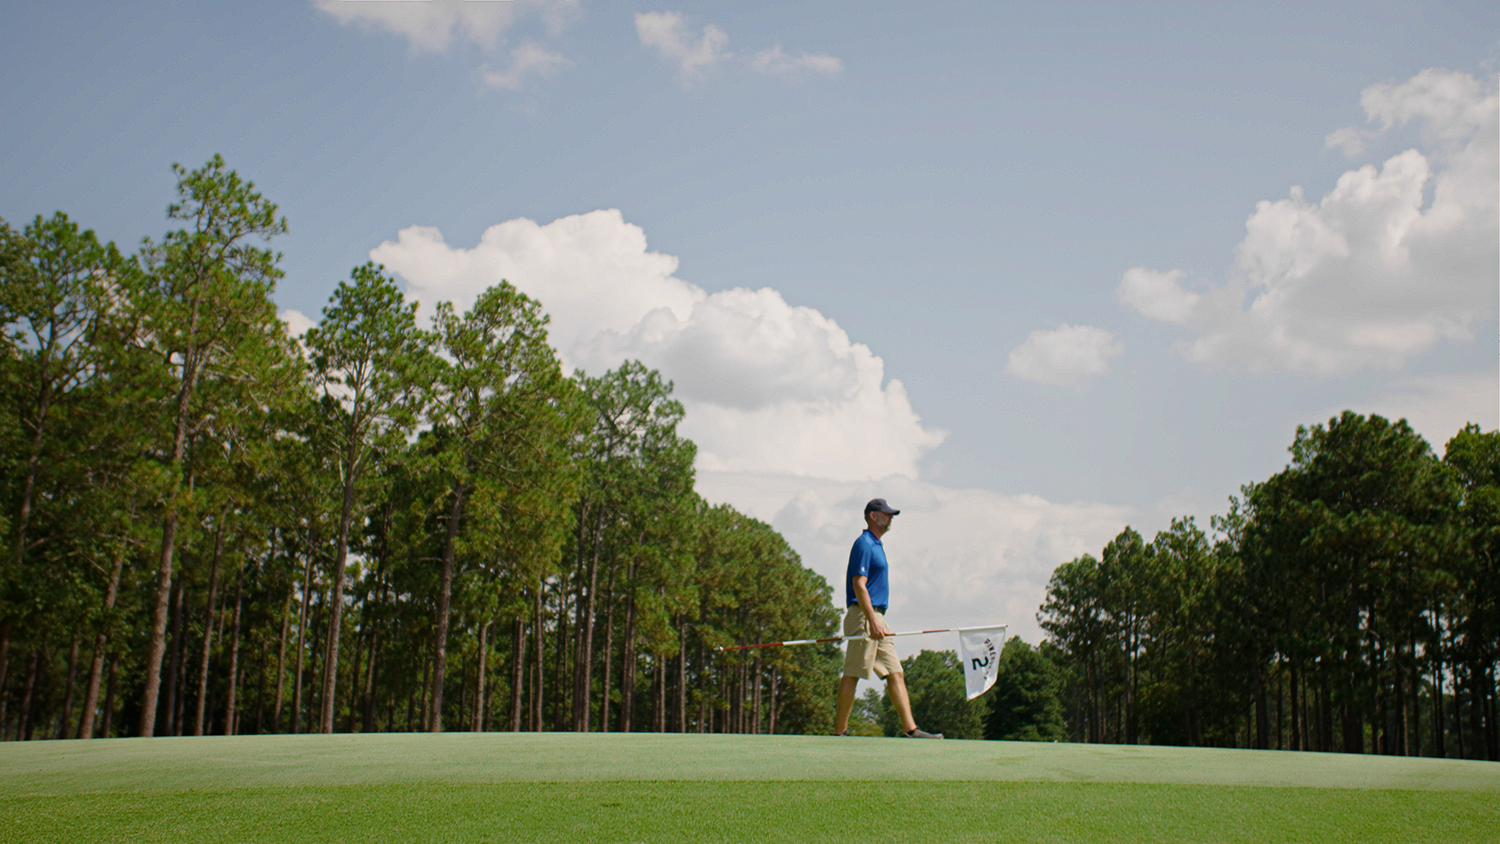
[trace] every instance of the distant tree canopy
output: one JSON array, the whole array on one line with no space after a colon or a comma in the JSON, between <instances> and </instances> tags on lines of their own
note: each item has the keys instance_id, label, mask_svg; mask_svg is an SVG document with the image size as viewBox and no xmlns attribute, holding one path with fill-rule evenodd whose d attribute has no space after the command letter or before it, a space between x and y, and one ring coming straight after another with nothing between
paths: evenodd
<instances>
[{"instance_id":1,"label":"distant tree canopy","mask_svg":"<svg viewBox=\"0 0 1500 844\"><path fill-rule=\"evenodd\" d=\"M661 374L632 361L606 373L565 375L548 341L544 307L501 278L465 308L439 303L428 328L380 265L356 266L302 340L289 337L270 297L283 272L269 243L288 229L274 206L216 156L195 171L176 166L177 196L166 212L176 229L127 255L60 213L16 229L0 220L0 737L8 740L70 737L406 730L585 730L782 733L829 731L840 661L835 646L716 652L718 646L800 635L832 636L838 620L830 589L770 527L693 493L695 445L677 432L684 411ZM902 661L917 723L955 738L1167 743L1500 759L1496 664L1500 654L1500 434L1466 426L1438 457L1406 423L1350 413L1297 433L1286 470L1246 487L1208 534L1186 518L1149 540L1128 527L1100 551L1057 567L1038 617L1049 638L1036 650L1015 638L1005 645L996 688L971 703L953 652L923 652ZM895 734L895 712L873 692L855 710L855 732Z\"/></svg>"},{"instance_id":2,"label":"distant tree canopy","mask_svg":"<svg viewBox=\"0 0 1500 844\"><path fill-rule=\"evenodd\" d=\"M683 412L662 376L633 361L600 375L565 376L547 339L544 307L499 278L466 309L441 302L428 328L380 265L357 266L301 341L289 337L270 297L282 271L268 243L287 230L275 207L216 156L196 171L174 166L179 192L167 215L178 228L127 256L59 213L16 230L0 220L0 502L0 733L5 739L380 730L636 730L786 733L827 731L839 662L834 647L716 654L714 647L786 634L830 635L837 621L829 588L772 529L725 506L710 506L693 492L694 445L676 432Z\"/></svg>"},{"instance_id":3,"label":"distant tree canopy","mask_svg":"<svg viewBox=\"0 0 1500 844\"><path fill-rule=\"evenodd\" d=\"M1004 646L995 685L989 695L989 711L984 727L984 739L1023 741L1066 741L1068 737L1064 724L1061 697L1062 673L1056 662L1046 654L1051 645L1044 643L1042 650L1034 649L1018 637L1012 637Z\"/></svg>"},{"instance_id":4,"label":"distant tree canopy","mask_svg":"<svg viewBox=\"0 0 1500 844\"><path fill-rule=\"evenodd\" d=\"M1250 484L1213 525L1219 537L1213 543L1190 519L1176 520L1149 543L1129 527L1104 548L1099 559L1086 554L1055 570L1039 618L1050 637L1049 652L1061 672L1067 733L1075 740L1316 750L1500 760L1496 665L1500 642L1500 435L1468 425L1447 443L1443 460L1404 422L1346 412L1326 424L1298 429L1289 467L1261 483Z\"/></svg>"}]
</instances>

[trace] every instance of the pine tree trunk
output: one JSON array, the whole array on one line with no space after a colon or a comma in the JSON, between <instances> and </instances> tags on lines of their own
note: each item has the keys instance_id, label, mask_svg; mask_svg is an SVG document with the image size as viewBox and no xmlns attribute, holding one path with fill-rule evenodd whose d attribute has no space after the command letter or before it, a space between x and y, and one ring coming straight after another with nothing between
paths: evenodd
<instances>
[{"instance_id":1,"label":"pine tree trunk","mask_svg":"<svg viewBox=\"0 0 1500 844\"><path fill-rule=\"evenodd\" d=\"M467 490L461 482L454 487L445 540L434 640L435 660L431 711L428 730L435 733L442 731L442 703L445 674L452 585L454 577L456 542Z\"/></svg>"},{"instance_id":2,"label":"pine tree trunk","mask_svg":"<svg viewBox=\"0 0 1500 844\"><path fill-rule=\"evenodd\" d=\"M507 715L507 729L512 732L521 731L522 714L525 698L523 681L526 671L526 659L525 623L519 616L512 620L511 640L510 687L511 694Z\"/></svg>"},{"instance_id":3,"label":"pine tree trunk","mask_svg":"<svg viewBox=\"0 0 1500 844\"><path fill-rule=\"evenodd\" d=\"M774 735L776 732L778 709L779 673L775 665L771 667L769 698L768 725L767 734Z\"/></svg>"},{"instance_id":4,"label":"pine tree trunk","mask_svg":"<svg viewBox=\"0 0 1500 844\"><path fill-rule=\"evenodd\" d=\"M285 661L290 612L290 608L293 596L289 593L284 604L279 635L278 652L276 663L276 689L272 714L271 734L280 734L281 715L284 701L285 669Z\"/></svg>"},{"instance_id":5,"label":"pine tree trunk","mask_svg":"<svg viewBox=\"0 0 1500 844\"><path fill-rule=\"evenodd\" d=\"M544 581L539 578L533 598L534 622L534 657L532 681L530 685L531 709L529 715L531 732L541 732L543 724L543 692L545 649L544 620Z\"/></svg>"},{"instance_id":6,"label":"pine tree trunk","mask_svg":"<svg viewBox=\"0 0 1500 844\"><path fill-rule=\"evenodd\" d=\"M1388 737L1386 750L1392 755L1407 756L1407 734L1408 724L1405 688L1405 673L1400 666L1398 649L1394 667L1394 683L1393 696L1395 728L1396 734L1393 741ZM1381 718L1382 727L1386 719Z\"/></svg>"},{"instance_id":7,"label":"pine tree trunk","mask_svg":"<svg viewBox=\"0 0 1500 844\"><path fill-rule=\"evenodd\" d=\"M484 691L487 668L487 651L488 647L487 634L493 621L490 620L481 625L478 638L478 651L476 685L473 717L471 721L471 731L482 731L485 699Z\"/></svg>"},{"instance_id":8,"label":"pine tree trunk","mask_svg":"<svg viewBox=\"0 0 1500 844\"><path fill-rule=\"evenodd\" d=\"M664 661L657 655L653 654L652 731L658 733L666 732L665 716L666 702L665 687L666 675Z\"/></svg>"},{"instance_id":9,"label":"pine tree trunk","mask_svg":"<svg viewBox=\"0 0 1500 844\"><path fill-rule=\"evenodd\" d=\"M752 670L753 684L751 693L752 701L751 723L749 732L753 734L759 734L761 730L762 706L762 654L757 650Z\"/></svg>"},{"instance_id":10,"label":"pine tree trunk","mask_svg":"<svg viewBox=\"0 0 1500 844\"><path fill-rule=\"evenodd\" d=\"M461 668L460 677L460 697L457 708L458 714L457 732L468 731L470 711L468 707L469 677L469 662L460 651Z\"/></svg>"},{"instance_id":11,"label":"pine tree trunk","mask_svg":"<svg viewBox=\"0 0 1500 844\"><path fill-rule=\"evenodd\" d=\"M256 692L255 734L259 735L264 733L264 694L266 675L266 671L269 653L269 643L263 633L259 636L261 644L256 672L257 677Z\"/></svg>"},{"instance_id":12,"label":"pine tree trunk","mask_svg":"<svg viewBox=\"0 0 1500 844\"><path fill-rule=\"evenodd\" d=\"M11 622L8 617L0 621L0 740L8 739L8 721L6 707L9 698L4 694L8 674L8 668L10 645L10 634Z\"/></svg>"},{"instance_id":13,"label":"pine tree trunk","mask_svg":"<svg viewBox=\"0 0 1500 844\"><path fill-rule=\"evenodd\" d=\"M89 678L85 691L83 712L77 735L80 739L93 738L95 713L107 642L106 627L108 617L116 602L125 556L121 549L116 554L103 606L105 618L96 634ZM4 657L0 654L0 689L4 688ZM0 724L4 721L2 708L0 710Z\"/></svg>"},{"instance_id":14,"label":"pine tree trunk","mask_svg":"<svg viewBox=\"0 0 1500 844\"><path fill-rule=\"evenodd\" d=\"M1301 739L1298 673L1295 662L1289 662L1287 678L1288 682L1288 701L1290 713L1288 726L1289 730L1289 750L1302 750Z\"/></svg>"},{"instance_id":15,"label":"pine tree trunk","mask_svg":"<svg viewBox=\"0 0 1500 844\"><path fill-rule=\"evenodd\" d=\"M569 694L572 686L567 683L565 670L566 656L572 646L569 627L567 623L566 588L559 581L557 592L557 630L554 649L553 682L555 696L554 707L554 731L562 731L567 728L570 712L568 708L570 703Z\"/></svg>"},{"instance_id":16,"label":"pine tree trunk","mask_svg":"<svg viewBox=\"0 0 1500 844\"><path fill-rule=\"evenodd\" d=\"M75 687L77 663L79 652L79 641L76 636L71 639L65 688L65 694L60 725L57 735L57 739L64 739L68 737L71 731L72 711L73 698Z\"/></svg>"},{"instance_id":17,"label":"pine tree trunk","mask_svg":"<svg viewBox=\"0 0 1500 844\"><path fill-rule=\"evenodd\" d=\"M332 593L327 641L327 656L323 680L322 703L320 718L320 728L323 733L333 733L342 615L345 573L348 551L348 537L353 516L355 472L352 455L346 457L346 470L342 497L336 554L332 576Z\"/></svg>"},{"instance_id":18,"label":"pine tree trunk","mask_svg":"<svg viewBox=\"0 0 1500 844\"><path fill-rule=\"evenodd\" d=\"M163 519L157 569L156 596L147 655L139 736L153 737L156 722L162 663L165 655L168 606L171 595L175 542L179 516L175 499L170 501ZM183 357L181 383L177 399L173 451L168 467L178 471L183 470L188 430L188 420L198 367L197 355L190 352ZM200 302L198 298L192 298L188 330L189 337L196 332Z\"/></svg>"},{"instance_id":19,"label":"pine tree trunk","mask_svg":"<svg viewBox=\"0 0 1500 844\"><path fill-rule=\"evenodd\" d=\"M627 599L625 628L623 636L622 677L621 683L622 697L620 721L620 731L626 733L633 731L633 720L635 705L634 694L635 690L636 654L635 650L636 612L634 577L634 565L627 580L630 590Z\"/></svg>"},{"instance_id":20,"label":"pine tree trunk","mask_svg":"<svg viewBox=\"0 0 1500 844\"><path fill-rule=\"evenodd\" d=\"M307 718L307 730L314 731L318 728L315 719L321 712L321 683L316 679L326 662L326 643L324 622L326 618L326 593L315 592L310 610L308 626L310 641L307 651L308 657L307 674L308 682L306 706L304 713Z\"/></svg>"},{"instance_id":21,"label":"pine tree trunk","mask_svg":"<svg viewBox=\"0 0 1500 844\"><path fill-rule=\"evenodd\" d=\"M576 627L578 641L576 656L574 701L573 710L574 730L584 732L590 731L592 703L591 683L593 674L593 632L595 617L598 566L602 540L603 512L601 507L592 533L593 545L587 566L586 577L580 577Z\"/></svg>"},{"instance_id":22,"label":"pine tree trunk","mask_svg":"<svg viewBox=\"0 0 1500 844\"><path fill-rule=\"evenodd\" d=\"M17 733L17 739L21 741L27 741L31 739L32 729L32 719L42 652L40 648L33 649L29 662L26 680L22 697L22 702L18 715L19 721Z\"/></svg>"},{"instance_id":23,"label":"pine tree trunk","mask_svg":"<svg viewBox=\"0 0 1500 844\"><path fill-rule=\"evenodd\" d=\"M110 738L113 727L118 663L119 659L118 654L112 654L110 660L104 707L103 720L100 731L100 736L104 738Z\"/></svg>"},{"instance_id":24,"label":"pine tree trunk","mask_svg":"<svg viewBox=\"0 0 1500 844\"><path fill-rule=\"evenodd\" d=\"M172 653L168 681L168 703L164 728L167 733L179 737L183 731L183 711L185 704L185 689L186 667L184 661L184 651L188 637L186 628L185 607L185 594L188 584L185 580L178 585L173 603L173 632L171 642Z\"/></svg>"},{"instance_id":25,"label":"pine tree trunk","mask_svg":"<svg viewBox=\"0 0 1500 844\"><path fill-rule=\"evenodd\" d=\"M1439 758L1446 758L1447 754L1446 745L1445 724L1444 689L1444 664L1440 655L1436 660L1434 667L1433 686L1433 734L1435 755Z\"/></svg>"},{"instance_id":26,"label":"pine tree trunk","mask_svg":"<svg viewBox=\"0 0 1500 844\"><path fill-rule=\"evenodd\" d=\"M311 574L315 544L307 550L308 556L305 565L303 586L299 606L299 613L296 668L294 678L293 701L290 717L291 734L299 734L302 709L302 682L306 649L306 632L310 600Z\"/></svg>"},{"instance_id":27,"label":"pine tree trunk","mask_svg":"<svg viewBox=\"0 0 1500 844\"><path fill-rule=\"evenodd\" d=\"M83 700L78 727L74 737L79 740L92 738L98 700L99 685L103 678L103 669L104 657L103 648L105 643L103 633L96 634L94 646L90 653L89 670L85 685ZM0 693L3 693L3 685L0 685Z\"/></svg>"},{"instance_id":28,"label":"pine tree trunk","mask_svg":"<svg viewBox=\"0 0 1500 844\"><path fill-rule=\"evenodd\" d=\"M237 695L239 675L238 670L238 660L240 649L240 627L243 592L243 567L237 572L236 592L231 639L230 665L228 675L228 691L225 708L224 736L235 736L237 729Z\"/></svg>"},{"instance_id":29,"label":"pine tree trunk","mask_svg":"<svg viewBox=\"0 0 1500 844\"><path fill-rule=\"evenodd\" d=\"M217 580L222 557L223 545L223 520L227 516L228 504L226 503L220 514L215 533L215 545L212 560L201 650L197 700L193 731L193 735L201 737L204 733L204 718L211 651L214 629L214 608L217 598Z\"/></svg>"},{"instance_id":30,"label":"pine tree trunk","mask_svg":"<svg viewBox=\"0 0 1500 844\"><path fill-rule=\"evenodd\" d=\"M362 732L375 732L375 702L374 698L375 680L378 665L377 656L379 649L379 625L372 625L367 657L368 663L365 678L365 685L363 695L363 709Z\"/></svg>"},{"instance_id":31,"label":"pine tree trunk","mask_svg":"<svg viewBox=\"0 0 1500 844\"><path fill-rule=\"evenodd\" d=\"M707 658L706 644L700 636L698 665L699 687L699 701L697 711L697 722L696 731L701 734L707 731L705 723L706 711L706 700L708 696L704 693L702 687L707 676L709 664Z\"/></svg>"},{"instance_id":32,"label":"pine tree trunk","mask_svg":"<svg viewBox=\"0 0 1500 844\"><path fill-rule=\"evenodd\" d=\"M605 635L600 676L601 680L600 732L609 732L610 728L612 658L613 650L613 628L615 576L618 565L611 566L609 579L604 598L605 605L604 622L604 631Z\"/></svg>"},{"instance_id":33,"label":"pine tree trunk","mask_svg":"<svg viewBox=\"0 0 1500 844\"><path fill-rule=\"evenodd\" d=\"M1265 679L1262 665L1257 665L1255 675L1254 698L1255 712L1255 748L1264 750L1268 748L1269 731L1268 708Z\"/></svg>"},{"instance_id":34,"label":"pine tree trunk","mask_svg":"<svg viewBox=\"0 0 1500 844\"><path fill-rule=\"evenodd\" d=\"M361 709L361 683L363 663L363 652L365 636L359 635L360 631L357 625L354 632L356 649L351 662L352 677L348 696L349 702L345 728L346 733L355 733L355 721Z\"/></svg>"},{"instance_id":35,"label":"pine tree trunk","mask_svg":"<svg viewBox=\"0 0 1500 844\"><path fill-rule=\"evenodd\" d=\"M685 619L679 621L679 651L677 657L677 669L674 720L677 732L688 732L687 723L686 697L687 677L687 623Z\"/></svg>"},{"instance_id":36,"label":"pine tree trunk","mask_svg":"<svg viewBox=\"0 0 1500 844\"><path fill-rule=\"evenodd\" d=\"M1462 691L1459 670L1459 664L1455 663L1454 668L1453 699L1454 717L1454 734L1458 759L1466 759L1462 711Z\"/></svg>"},{"instance_id":37,"label":"pine tree trunk","mask_svg":"<svg viewBox=\"0 0 1500 844\"><path fill-rule=\"evenodd\" d=\"M1485 710L1485 744L1490 750L1490 762L1500 762L1500 728L1500 724L1496 724L1496 675L1494 675L1494 662L1485 663L1484 678L1484 695L1481 700Z\"/></svg>"}]
</instances>

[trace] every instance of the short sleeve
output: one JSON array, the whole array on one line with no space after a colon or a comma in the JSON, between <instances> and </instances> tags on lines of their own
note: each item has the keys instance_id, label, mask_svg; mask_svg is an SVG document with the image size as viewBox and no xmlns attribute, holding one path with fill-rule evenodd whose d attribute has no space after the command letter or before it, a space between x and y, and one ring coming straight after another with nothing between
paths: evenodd
<instances>
[{"instance_id":1,"label":"short sleeve","mask_svg":"<svg viewBox=\"0 0 1500 844\"><path fill-rule=\"evenodd\" d=\"M851 551L847 574L849 578L862 577L868 577L872 555L868 542L856 541Z\"/></svg>"}]
</instances>

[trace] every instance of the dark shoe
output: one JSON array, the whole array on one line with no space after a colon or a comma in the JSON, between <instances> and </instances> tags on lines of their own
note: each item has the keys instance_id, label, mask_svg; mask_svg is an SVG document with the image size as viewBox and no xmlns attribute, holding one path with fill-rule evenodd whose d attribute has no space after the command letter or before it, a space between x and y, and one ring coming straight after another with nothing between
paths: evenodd
<instances>
[{"instance_id":1,"label":"dark shoe","mask_svg":"<svg viewBox=\"0 0 1500 844\"><path fill-rule=\"evenodd\" d=\"M943 734L932 734L919 729L915 729L909 732L904 732L899 734L900 737L907 738L942 739L944 738Z\"/></svg>"}]
</instances>

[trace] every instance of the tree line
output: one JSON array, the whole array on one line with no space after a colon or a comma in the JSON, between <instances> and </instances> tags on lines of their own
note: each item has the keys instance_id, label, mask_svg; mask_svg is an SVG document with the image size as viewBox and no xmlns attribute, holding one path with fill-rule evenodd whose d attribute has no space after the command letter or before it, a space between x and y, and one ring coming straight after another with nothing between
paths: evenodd
<instances>
[{"instance_id":1,"label":"tree line","mask_svg":"<svg viewBox=\"0 0 1500 844\"><path fill-rule=\"evenodd\" d=\"M1212 519L1212 539L1191 518L1177 519L1150 541L1127 527L1096 556L1086 554L1056 568L1038 618L1050 637L1041 647L1053 676L1037 688L1051 684L1069 736L1076 741L1264 748L1500 760L1496 665L1500 644L1500 435L1469 425L1447 442L1442 458L1404 422L1346 412L1324 424L1298 428L1287 468L1231 497L1228 514Z\"/></svg>"},{"instance_id":2,"label":"tree line","mask_svg":"<svg viewBox=\"0 0 1500 844\"><path fill-rule=\"evenodd\" d=\"M837 624L829 586L768 526L693 492L694 444L676 432L684 411L661 374L632 361L601 375L565 374L547 338L543 306L501 280L464 311L442 302L425 324L380 265L358 266L333 294L318 325L293 339L270 299L282 271L269 243L288 227L276 207L216 156L197 170L174 165L178 195L166 212L176 229L127 255L60 213L16 229L0 220L0 401L0 495L0 735L6 739L400 730L584 730L790 733L827 731L839 662L833 647L716 654L714 647L801 631L827 637Z\"/></svg>"}]
</instances>

